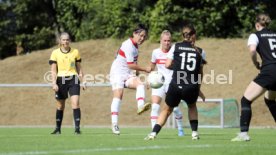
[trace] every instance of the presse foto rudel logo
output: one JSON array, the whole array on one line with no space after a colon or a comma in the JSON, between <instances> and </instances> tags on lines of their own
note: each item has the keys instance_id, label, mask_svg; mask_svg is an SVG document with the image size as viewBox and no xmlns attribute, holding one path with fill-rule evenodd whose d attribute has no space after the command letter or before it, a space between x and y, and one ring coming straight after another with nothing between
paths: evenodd
<instances>
[{"instance_id":1,"label":"presse foto rudel logo","mask_svg":"<svg viewBox=\"0 0 276 155\"><path fill-rule=\"evenodd\" d=\"M190 75L183 71L178 71L177 74L177 83L192 84L208 84L206 85L213 84L223 84L221 85L228 84L233 84L233 70L228 70L228 73L224 74L220 73L220 74L216 73L215 70L211 70L208 72L204 73L203 77L200 75ZM125 79L129 79L129 75L112 75L111 79L110 80L110 75L108 74L88 74L90 73L83 75L83 81L87 82L89 84L109 84L111 80L121 79L121 78ZM49 71L45 73L43 78L46 83L52 84L52 75L51 71ZM144 73L142 73L138 75L138 77L142 82L147 83L148 81L148 74ZM62 81L63 85L67 80L72 80L73 76L69 76L67 77L63 77L61 81ZM169 84L170 80L164 80L164 84ZM78 82L78 78L76 78L75 81L76 85Z\"/></svg>"}]
</instances>

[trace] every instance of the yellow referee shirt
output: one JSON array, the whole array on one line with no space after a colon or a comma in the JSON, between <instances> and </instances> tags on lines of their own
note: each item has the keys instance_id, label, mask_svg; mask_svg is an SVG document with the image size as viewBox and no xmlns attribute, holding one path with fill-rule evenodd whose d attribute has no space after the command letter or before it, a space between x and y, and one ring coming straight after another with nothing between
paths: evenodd
<instances>
[{"instance_id":1,"label":"yellow referee shirt","mask_svg":"<svg viewBox=\"0 0 276 155\"><path fill-rule=\"evenodd\" d=\"M67 53L63 53L59 47L58 49L55 49L52 53L49 62L50 66L52 63L56 63L57 65L57 75L58 77L67 76L77 75L78 74L76 68L76 62L81 62L81 58L78 50L73 48L70 48L70 51Z\"/></svg>"}]
</instances>

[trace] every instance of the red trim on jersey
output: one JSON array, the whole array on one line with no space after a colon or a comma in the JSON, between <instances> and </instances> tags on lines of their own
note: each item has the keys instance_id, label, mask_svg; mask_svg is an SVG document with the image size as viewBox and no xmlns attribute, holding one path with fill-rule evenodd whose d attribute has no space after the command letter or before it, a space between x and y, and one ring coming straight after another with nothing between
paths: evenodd
<instances>
[{"instance_id":1,"label":"red trim on jersey","mask_svg":"<svg viewBox=\"0 0 276 155\"><path fill-rule=\"evenodd\" d=\"M111 112L111 115L118 115L120 113L118 112Z\"/></svg>"},{"instance_id":2,"label":"red trim on jersey","mask_svg":"<svg viewBox=\"0 0 276 155\"><path fill-rule=\"evenodd\" d=\"M140 97L136 99L138 100L136 101L140 100L144 100L144 98L142 97Z\"/></svg>"},{"instance_id":3,"label":"red trim on jersey","mask_svg":"<svg viewBox=\"0 0 276 155\"><path fill-rule=\"evenodd\" d=\"M134 61L132 62L127 62L127 64L133 64L137 62L138 58L138 56L136 56L135 58L134 56Z\"/></svg>"},{"instance_id":4,"label":"red trim on jersey","mask_svg":"<svg viewBox=\"0 0 276 155\"><path fill-rule=\"evenodd\" d=\"M158 119L158 116L152 116L149 118L154 119Z\"/></svg>"},{"instance_id":5,"label":"red trim on jersey","mask_svg":"<svg viewBox=\"0 0 276 155\"><path fill-rule=\"evenodd\" d=\"M126 58L125 53L125 52L120 49L118 53L120 55L125 58Z\"/></svg>"},{"instance_id":6,"label":"red trim on jersey","mask_svg":"<svg viewBox=\"0 0 276 155\"><path fill-rule=\"evenodd\" d=\"M130 38L130 39L134 46L138 49L138 45L137 44L133 39L134 38Z\"/></svg>"},{"instance_id":7,"label":"red trim on jersey","mask_svg":"<svg viewBox=\"0 0 276 155\"><path fill-rule=\"evenodd\" d=\"M165 64L166 63L166 59L157 59L156 62L156 64Z\"/></svg>"}]
</instances>

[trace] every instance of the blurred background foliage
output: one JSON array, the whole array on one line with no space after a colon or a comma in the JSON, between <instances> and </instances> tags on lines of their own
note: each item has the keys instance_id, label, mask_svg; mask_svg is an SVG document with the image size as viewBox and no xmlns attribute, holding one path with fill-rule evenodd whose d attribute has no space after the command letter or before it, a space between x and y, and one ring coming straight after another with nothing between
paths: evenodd
<instances>
[{"instance_id":1,"label":"blurred background foliage","mask_svg":"<svg viewBox=\"0 0 276 155\"><path fill-rule=\"evenodd\" d=\"M159 41L160 33L165 29L170 30L173 34L174 41L179 40L180 29L185 23L190 22L194 24L197 30L198 37L232 38L243 37L247 37L249 32L254 31L254 21L256 14L263 12L269 13L273 20L271 25L271 29L276 30L276 10L274 9L276 5L276 1L266 0L149 0L64 0L0 0L0 59L10 56L29 52L40 49L49 48L57 43L57 38L60 32L66 31L71 35L72 41L78 41L92 39L99 39L112 37L115 38L125 38L131 36L133 27L138 23L142 23L149 27L149 39L154 42Z\"/></svg>"}]
</instances>

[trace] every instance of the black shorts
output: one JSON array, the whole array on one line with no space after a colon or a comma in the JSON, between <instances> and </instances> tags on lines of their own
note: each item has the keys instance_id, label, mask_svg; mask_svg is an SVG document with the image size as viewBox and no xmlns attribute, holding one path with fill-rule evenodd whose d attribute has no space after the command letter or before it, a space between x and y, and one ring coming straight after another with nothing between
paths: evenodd
<instances>
[{"instance_id":1,"label":"black shorts","mask_svg":"<svg viewBox=\"0 0 276 155\"><path fill-rule=\"evenodd\" d=\"M68 91L70 95L71 96L76 95L80 95L80 82L77 76L75 74L74 76L62 77L58 77L56 82L58 86L58 92L55 93L55 98L61 100L67 99L68 97Z\"/></svg>"},{"instance_id":2,"label":"black shorts","mask_svg":"<svg viewBox=\"0 0 276 155\"><path fill-rule=\"evenodd\" d=\"M184 85L178 85L172 82L170 84L167 92L165 101L168 106L170 107L174 107L178 106L181 100L184 100L187 104L191 104L196 103L197 100L199 95L199 86L198 84Z\"/></svg>"},{"instance_id":3,"label":"black shorts","mask_svg":"<svg viewBox=\"0 0 276 155\"><path fill-rule=\"evenodd\" d=\"M276 64L270 64L262 67L260 72L254 80L254 82L258 84L264 88L266 88L268 90L276 91Z\"/></svg>"}]
</instances>

